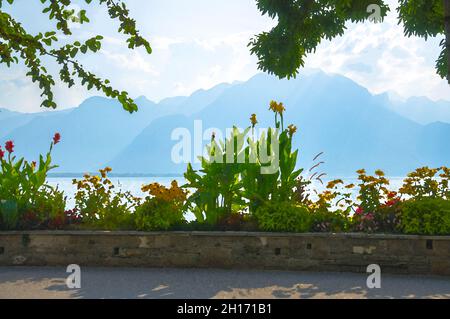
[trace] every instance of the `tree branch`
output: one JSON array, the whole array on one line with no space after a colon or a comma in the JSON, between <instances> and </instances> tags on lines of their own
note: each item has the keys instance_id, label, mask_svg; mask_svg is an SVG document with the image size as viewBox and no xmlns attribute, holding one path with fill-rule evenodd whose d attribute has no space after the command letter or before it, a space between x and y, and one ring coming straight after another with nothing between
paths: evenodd
<instances>
[{"instance_id":1,"label":"tree branch","mask_svg":"<svg viewBox=\"0 0 450 319\"><path fill-rule=\"evenodd\" d=\"M445 39L445 47L447 58L447 80L450 85L450 0L443 0L444 6L444 19Z\"/></svg>"}]
</instances>

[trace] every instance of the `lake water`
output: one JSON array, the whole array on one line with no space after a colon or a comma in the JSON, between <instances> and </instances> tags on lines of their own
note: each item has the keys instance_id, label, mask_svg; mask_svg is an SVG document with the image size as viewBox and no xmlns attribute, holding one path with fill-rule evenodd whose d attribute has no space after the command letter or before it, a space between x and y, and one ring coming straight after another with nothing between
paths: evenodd
<instances>
[{"instance_id":1,"label":"lake water","mask_svg":"<svg viewBox=\"0 0 450 319\"><path fill-rule=\"evenodd\" d=\"M170 186L171 181L176 180L178 181L179 185L183 185L186 180L182 177L110 177L111 180L117 189L120 189L124 191L130 191L134 196L143 197L146 195L141 191L141 185L157 182L166 186ZM67 197L67 206L69 209L74 207L75 202L74 199L74 195L76 191L76 186L72 184L73 178L65 177L49 177L48 180L49 184L53 186L58 186L59 189L64 191ZM401 187L404 177L389 177L390 183L389 189L396 191ZM319 192L323 191L326 185L330 179L324 179L324 185L317 181L315 181L310 188ZM357 185L359 181L355 178L347 178L342 180L347 184L352 183Z\"/></svg>"}]
</instances>

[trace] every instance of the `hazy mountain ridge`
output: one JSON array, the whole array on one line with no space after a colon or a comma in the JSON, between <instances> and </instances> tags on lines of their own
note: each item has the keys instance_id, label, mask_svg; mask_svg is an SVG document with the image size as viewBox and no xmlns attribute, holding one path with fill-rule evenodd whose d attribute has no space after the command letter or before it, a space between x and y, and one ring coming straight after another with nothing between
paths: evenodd
<instances>
[{"instance_id":1,"label":"hazy mountain ridge","mask_svg":"<svg viewBox=\"0 0 450 319\"><path fill-rule=\"evenodd\" d=\"M245 83L231 87L205 109L185 119L183 124L180 118L175 119L170 117L161 118L145 129L120 155L110 162L117 172L125 172L130 169L147 173L169 172L179 173L184 170L185 164L176 165L170 161L161 161L161 157L171 159L169 145L173 146L177 141L170 141L170 134L176 127L186 127L192 132L194 119L202 119L204 128L215 127L223 130L234 125L245 127L249 125L249 118L252 113L257 113L259 123L263 128L273 124L273 114L268 111L268 102L272 99L284 101L287 108L285 116L286 125L292 122L300 128L295 145L300 148L300 165L310 167L312 158L321 151L325 152L324 158L326 163L322 168L330 174L341 174L350 175L363 166L369 169L385 168L389 174L403 174L415 167L429 163L442 165L450 163L450 157L441 157L437 150L446 138L450 137L441 127L438 133L434 126L424 127L386 108L379 96L373 96L366 90L345 77L315 73L305 78L288 81L282 81L266 75L257 75ZM425 157L424 152L430 142L423 136L440 137L440 141L433 141L436 145ZM155 134L154 127L158 127L160 134ZM142 145L152 145L153 150ZM450 127L447 123L443 127Z\"/></svg>"},{"instance_id":2,"label":"hazy mountain ridge","mask_svg":"<svg viewBox=\"0 0 450 319\"><path fill-rule=\"evenodd\" d=\"M411 116L405 117L388 98L387 94L374 96L367 90L345 77L316 71L293 80L280 80L264 74L256 75L247 82L219 85L209 90L200 90L188 97L173 97L154 103L143 97L136 98L140 112L131 115L122 110L118 102L98 97L87 99L78 107L69 111L51 112L53 116L0 113L0 133L2 140L13 139L17 145L17 153L31 159L47 150L52 134L56 131L61 132L63 139L54 152L55 163L60 164L59 172L76 172L93 171L107 164L112 166L115 173L140 173L155 174L180 173L184 171L186 164L174 164L171 159L172 148L177 142L170 139L173 129L183 127L192 132L194 120L202 120L204 130L212 126L223 130L234 125L248 127L250 114L256 113L261 127L273 126L273 113L268 111L268 102L273 99L284 102L286 106L285 125L292 123L299 127L295 145L300 148L299 164L308 168L314 155L324 150L326 163L322 169L330 175L351 175L357 169L364 167L368 169L383 168L391 175L401 175L414 168L423 165L450 165L450 127L444 115L441 123L420 124ZM435 102L428 100L422 107L433 107ZM443 106L437 104L438 115Z\"/></svg>"},{"instance_id":3,"label":"hazy mountain ridge","mask_svg":"<svg viewBox=\"0 0 450 319\"><path fill-rule=\"evenodd\" d=\"M394 102L389 105L392 110L418 123L423 124L428 124L441 121L442 122L450 123L450 102L441 100L439 101L433 101L425 97L412 97L402 102L398 101ZM432 112L429 112L431 108Z\"/></svg>"}]
</instances>

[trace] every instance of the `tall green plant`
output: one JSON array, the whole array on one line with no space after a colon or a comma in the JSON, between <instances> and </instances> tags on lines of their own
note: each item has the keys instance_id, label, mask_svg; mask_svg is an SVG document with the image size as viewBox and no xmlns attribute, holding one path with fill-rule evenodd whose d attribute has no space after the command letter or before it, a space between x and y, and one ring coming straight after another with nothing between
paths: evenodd
<instances>
[{"instance_id":1,"label":"tall green plant","mask_svg":"<svg viewBox=\"0 0 450 319\"><path fill-rule=\"evenodd\" d=\"M215 224L221 218L234 212L239 211L244 203L241 196L241 192L242 184L239 178L240 174L245 166L245 152L244 141L249 129L247 129L242 132L238 128L233 127L230 137L223 142L217 143L215 136L212 136L210 145L207 146L207 157L201 157L201 169L199 173L193 169L190 163L184 175L187 181L184 187L196 190L190 195L187 201L187 206L195 215L198 221L210 224Z\"/></svg>"},{"instance_id":2,"label":"tall green plant","mask_svg":"<svg viewBox=\"0 0 450 319\"><path fill-rule=\"evenodd\" d=\"M274 113L275 128L270 128L257 139L254 135L254 129L257 123L256 116L252 115L252 135L248 140L248 164L242 174L242 182L244 186L244 195L250 202L250 211L254 212L266 202L270 200L279 202L291 200L294 194L294 189L297 184L297 180L303 170L301 169L296 169L298 150L292 151L292 141L297 129L295 126L291 125L284 129L284 115L285 108L283 104L271 100L270 108Z\"/></svg>"},{"instance_id":3,"label":"tall green plant","mask_svg":"<svg viewBox=\"0 0 450 319\"><path fill-rule=\"evenodd\" d=\"M272 101L269 108L274 112L275 126L263 132L260 136L256 136L255 129L257 122L255 113L250 119L253 125L242 131L234 127L230 136L224 141L217 141L214 135L211 139L211 143L207 147L207 157L201 157L201 163L202 169L198 173L189 163L185 177L188 183L183 186L194 190L187 202L189 208L200 222L214 223L221 218L248 206L251 213L255 211L269 200L278 202L290 200L293 195L297 180L302 170L296 170L298 151L292 151L292 140L297 128L292 125L284 129L283 113L285 109L283 104Z\"/></svg>"},{"instance_id":4,"label":"tall green plant","mask_svg":"<svg viewBox=\"0 0 450 319\"><path fill-rule=\"evenodd\" d=\"M241 176L243 188L243 195L249 202L249 206L250 212L254 212L259 207L266 201L273 197L278 185L280 173L278 169L269 175L267 171L271 165L270 161L264 160L274 156L274 151L271 146L272 144L272 139L276 139L279 131L269 128L266 133L262 134L259 139L254 137L254 133L248 140L249 147L247 148L246 155L246 163L245 168L242 172Z\"/></svg>"}]
</instances>

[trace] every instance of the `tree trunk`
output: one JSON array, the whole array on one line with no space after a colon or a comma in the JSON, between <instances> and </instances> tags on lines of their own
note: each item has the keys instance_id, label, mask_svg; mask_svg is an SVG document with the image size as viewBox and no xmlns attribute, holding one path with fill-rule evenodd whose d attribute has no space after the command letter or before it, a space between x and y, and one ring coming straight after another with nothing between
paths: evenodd
<instances>
[{"instance_id":1,"label":"tree trunk","mask_svg":"<svg viewBox=\"0 0 450 319\"><path fill-rule=\"evenodd\" d=\"M450 83L450 0L443 0L444 4L444 22L446 41L447 62L447 78L449 85Z\"/></svg>"}]
</instances>

